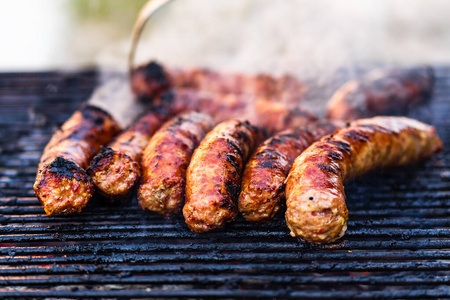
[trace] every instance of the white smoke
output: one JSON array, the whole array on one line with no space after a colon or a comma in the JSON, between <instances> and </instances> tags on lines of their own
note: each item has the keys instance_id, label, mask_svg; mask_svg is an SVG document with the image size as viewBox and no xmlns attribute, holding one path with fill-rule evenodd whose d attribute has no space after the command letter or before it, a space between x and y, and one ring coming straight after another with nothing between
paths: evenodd
<instances>
[{"instance_id":1,"label":"white smoke","mask_svg":"<svg viewBox=\"0 0 450 300\"><path fill-rule=\"evenodd\" d=\"M450 17L450 1L444 0L315 0L292 0L284 1L262 0L174 0L163 8L149 21L142 35L137 54L137 64L155 59L166 65L183 67L198 66L233 72L267 72L273 74L290 73L308 82L318 93L308 95L308 99L303 106L320 114L323 110L324 104L332 93L342 82L332 82L338 69L344 75L340 78L352 78L357 67L429 64L444 64L450 62ZM126 58L130 40L125 39L104 49L97 58L100 66L126 70Z\"/></svg>"}]
</instances>

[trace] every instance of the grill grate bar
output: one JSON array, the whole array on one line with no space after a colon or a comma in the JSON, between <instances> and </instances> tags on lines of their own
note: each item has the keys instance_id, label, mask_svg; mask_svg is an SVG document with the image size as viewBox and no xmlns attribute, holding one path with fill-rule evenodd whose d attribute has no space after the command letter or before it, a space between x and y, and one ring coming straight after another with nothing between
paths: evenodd
<instances>
[{"instance_id":1,"label":"grill grate bar","mask_svg":"<svg viewBox=\"0 0 450 300\"><path fill-rule=\"evenodd\" d=\"M135 245L119 244L112 242L104 243L86 244L68 245L55 247L54 245L36 248L35 245L29 245L30 249L20 247L8 248L0 248L0 253L9 255L1 258L1 263L8 263L8 261L14 261L33 262L34 259L39 263L43 262L37 257L35 258L31 256L26 258L15 257L14 255L24 253L22 254L37 253L50 254L53 252L54 255L67 253L71 254L90 253L96 254L115 251L129 253L125 257L135 257L131 252L157 252L164 253L168 251L180 251L185 252L189 251L207 253L213 257L219 254L216 252L236 252L240 253L255 252L274 252L281 253L295 251L302 251L295 254L302 258L303 251L317 251L333 249L356 251L374 251L374 254L381 250L404 250L415 251L429 249L442 249L438 252L444 258L449 254L450 242L448 239L441 240L424 239L420 240L358 241L353 241L349 240L337 245L327 246L316 246L312 245L288 242L240 242L232 241L224 243L217 242L208 244L203 240L193 240L189 243L182 243L178 244L174 243L166 242L147 244L143 242ZM54 257L49 256L42 259L53 262ZM405 256L408 260L411 255L405 252ZM316 252L318 257L323 254ZM351 257L350 253L345 255Z\"/></svg>"},{"instance_id":2,"label":"grill grate bar","mask_svg":"<svg viewBox=\"0 0 450 300\"><path fill-rule=\"evenodd\" d=\"M401 226L406 229L413 227L414 228L446 227L450 226L450 219L444 218L423 219L419 221L415 218L395 218L397 219L367 220L367 219L348 221L350 227L364 226L377 227L388 227ZM101 223L84 223L82 227L86 230L95 231L108 231L113 230L117 231L130 230L151 230L149 231L160 230L178 230L180 226L177 224L150 224L142 225L142 220L134 222L121 222L119 217L117 219L119 224L111 224L105 225ZM49 225L43 229L41 225L24 225L9 225L1 227L2 231L9 233L34 233L57 232L67 232L78 231L81 224L59 225ZM281 231L274 226L267 224L265 228L272 228L280 233L285 231ZM252 227L243 225L244 226L235 226L234 228L244 229ZM9 223L13 223L11 219L8 219Z\"/></svg>"},{"instance_id":3,"label":"grill grate bar","mask_svg":"<svg viewBox=\"0 0 450 300\"><path fill-rule=\"evenodd\" d=\"M78 231L74 228L67 232L65 228L42 228L36 227L32 229L23 231L35 234L31 236L28 234L5 234L0 237L0 242L7 243L37 241L52 241L56 240L71 241L84 240L88 239L101 240L124 239L124 230L126 238L146 238L159 239L176 238L180 240L200 237L194 233L186 232L181 233L177 231L165 232L156 229L150 230L143 226L130 225L125 228L120 225L121 229L113 229L114 226L107 226L113 228L110 230L105 230L101 232L95 232L98 230L84 228L87 232L82 234L73 232ZM450 229L424 229L418 228L414 229L370 228L362 228L360 229L349 229L346 234L347 238L364 237L380 238L387 237L389 238L396 237L407 239L414 237L424 237L429 238L450 236ZM259 237L270 238L278 238L286 234L287 230L278 230L274 229L263 233L259 230L250 230L246 232L213 232L209 233L204 237L213 238L255 238ZM55 234L43 234L49 231Z\"/></svg>"},{"instance_id":4,"label":"grill grate bar","mask_svg":"<svg viewBox=\"0 0 450 300\"><path fill-rule=\"evenodd\" d=\"M91 231L83 233L68 233L63 230L52 230L55 234L45 234L41 233L32 235L28 234L4 234L0 239L1 243L27 242L44 241L80 241L88 239L99 240L110 240L128 238L136 239L141 238L164 239L171 238L175 238L180 240L184 239L199 238L195 233L174 231L170 232L152 231L143 229L139 230L134 225L129 227L126 233L117 231L95 232ZM346 238L351 239L357 237L388 238L399 237L403 239L409 239L413 237L420 237L429 238L450 236L450 229L402 229L380 228L362 228L360 229L349 229L346 234ZM222 231L209 233L204 237L213 238L255 238L259 237L264 238L277 238L287 234L287 229L279 231L274 229L263 233L259 230L252 230L245 232L236 232ZM43 227L42 232L48 231Z\"/></svg>"},{"instance_id":5,"label":"grill grate bar","mask_svg":"<svg viewBox=\"0 0 450 300\"><path fill-rule=\"evenodd\" d=\"M390 260L409 261L413 259L417 261L445 259L450 253L448 250L441 253L431 250L423 250L404 253L399 251L363 251L353 252L343 251L330 253L325 251L318 250L313 252L293 253L279 253L275 254L271 253L225 253L203 254L190 253L186 254L151 253L141 254L128 254L114 253L114 255L108 255L100 254L90 255L81 253L76 257L68 259L64 256L57 256L62 253L66 254L73 254L73 252L60 251L54 251L54 256L46 256L50 251L30 251L33 255L23 256L17 251L10 257L4 256L0 256L0 265L5 265L0 270L0 275L8 272L27 269L34 270L31 265L25 268L22 266L11 266L12 264L16 265L27 264L31 261L39 265L76 263L85 265L97 262L104 262L118 264L113 266L108 266L108 270L114 270L118 271L128 267L127 271L149 271L152 266L123 266L120 264L159 263L176 263L182 261L209 263L216 262L222 262L235 263L244 260L247 262L270 261L268 262L277 261L277 263L305 263L310 264L311 261L318 262L324 261L329 262L355 261L376 260L374 263L386 263ZM71 265L64 267L74 271L77 267L79 271L88 270L80 265L76 266ZM392 271L397 268L393 268L388 271ZM448 262L443 265L446 266Z\"/></svg>"},{"instance_id":6,"label":"grill grate bar","mask_svg":"<svg viewBox=\"0 0 450 300\"><path fill-rule=\"evenodd\" d=\"M315 284L324 285L336 283L343 284L359 284L386 285L390 286L423 284L438 285L446 284L449 280L449 276L442 276L431 274L416 276L406 275L402 274L377 276L370 277L364 276L345 276L327 277L303 276L299 277L291 276L274 276L266 275L252 276L240 274L239 282L251 285L259 285L270 282L274 282L278 284ZM38 285L63 284L95 284L99 283L106 284L141 284L156 283L165 284L169 283L186 284L220 284L227 280L228 276L206 275L153 276L127 277L125 273L122 277L103 276L92 274L88 276L73 276L55 277L43 275L41 276L21 276L17 278L12 277L1 284L11 286L23 285L25 280L28 284ZM27 269L23 269L26 275ZM45 273L47 270L40 270ZM54 267L55 271L59 268Z\"/></svg>"},{"instance_id":7,"label":"grill grate bar","mask_svg":"<svg viewBox=\"0 0 450 300\"><path fill-rule=\"evenodd\" d=\"M119 289L97 290L78 290L80 287L74 287L74 289L69 291L47 291L18 289L22 297L57 298L70 298L115 297L150 298L178 298L182 297L195 298L213 298L222 299L231 297L250 298L285 298L318 299L323 298L344 299L352 298L357 299L392 298L415 299L421 299L441 297L450 297L450 292L444 287L432 290L427 289L405 290L399 290L394 292L389 290L383 291L360 291L355 297L355 292L351 291L293 291L289 289L269 290L244 290L222 289L205 290L193 289L184 290L180 289L176 290L161 290L142 287L136 290L124 290L126 287ZM11 298L18 298L18 292L4 289L4 293L0 288L0 293L6 297Z\"/></svg>"},{"instance_id":8,"label":"grill grate bar","mask_svg":"<svg viewBox=\"0 0 450 300\"><path fill-rule=\"evenodd\" d=\"M122 270L118 266L97 268L93 266L81 271L88 274L90 279L97 276L90 273L98 270L102 272L128 272L149 273L157 275L157 273L171 273L173 272L185 274L198 274L211 275L219 272L225 275L228 274L244 275L250 273L262 274L266 273L281 274L292 273L292 275L302 272L369 272L386 271L386 268L390 268L390 262L368 262L356 262L336 263L322 262L314 264L309 263L303 264L288 264L284 265L276 264L262 264L258 263L252 264L210 264L206 263L198 264L184 264L183 266L170 264L158 265L154 264L146 266L135 266L129 269L125 268ZM74 283L78 282L82 284L87 282L80 281L83 276L77 280L72 277L54 277L50 279L44 275L42 276L29 276L17 278L10 278L5 282L1 283L5 285L22 285L29 280L29 285L46 284L51 284ZM395 272L404 271L431 271L429 270L443 271L448 270L450 263L438 262L398 262L391 271ZM133 283L138 283L138 276L129 277L125 275L121 283L128 283L127 278ZM117 282L122 278L104 278L108 282ZM101 279L94 279L90 283L97 281L101 284ZM241 278L236 278L239 282Z\"/></svg>"}]
</instances>

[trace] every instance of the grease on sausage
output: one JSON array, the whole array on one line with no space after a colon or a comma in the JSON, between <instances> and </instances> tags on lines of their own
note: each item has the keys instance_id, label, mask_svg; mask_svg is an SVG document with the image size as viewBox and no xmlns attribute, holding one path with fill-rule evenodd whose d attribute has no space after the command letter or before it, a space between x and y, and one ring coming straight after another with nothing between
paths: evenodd
<instances>
[{"instance_id":1,"label":"grease on sausage","mask_svg":"<svg viewBox=\"0 0 450 300\"><path fill-rule=\"evenodd\" d=\"M348 128L344 128L329 136L323 138L312 145L296 158L286 181L286 197L287 203L286 222L291 231L291 235L308 242L320 244L334 241L343 236L347 228L348 212L345 202L344 183L349 180L376 168L384 168L402 165L423 159L442 149L442 144L433 127L412 119L401 117L376 117L368 119L363 119L352 122Z\"/></svg>"},{"instance_id":2,"label":"grease on sausage","mask_svg":"<svg viewBox=\"0 0 450 300\"><path fill-rule=\"evenodd\" d=\"M194 153L186 175L186 202L183 209L183 213L186 223L192 231L199 233L205 232L223 226L225 222L233 221L237 214L237 199L239 195L242 171L246 161L253 150L263 138L261 131L250 123L237 120L230 120L221 123L208 133Z\"/></svg>"},{"instance_id":3,"label":"grease on sausage","mask_svg":"<svg viewBox=\"0 0 450 300\"><path fill-rule=\"evenodd\" d=\"M325 135L333 132L337 129L344 126L344 123L339 121L326 121L316 123L306 127L298 127L285 130L271 137L258 147L248 162L245 168L242 180L242 190L239 197L238 205L239 211L246 220L255 223L264 223L272 220L283 204L285 187L285 180L295 158L312 143Z\"/></svg>"},{"instance_id":4,"label":"grease on sausage","mask_svg":"<svg viewBox=\"0 0 450 300\"><path fill-rule=\"evenodd\" d=\"M143 151L153 134L162 124L166 117L164 114L156 111L150 111L140 118L125 131L120 134L107 148L102 148L100 154L93 159L90 166L87 171L88 174L92 179L99 192L104 196L111 199L120 199L128 196L139 179L141 174L139 163Z\"/></svg>"},{"instance_id":5,"label":"grease on sausage","mask_svg":"<svg viewBox=\"0 0 450 300\"><path fill-rule=\"evenodd\" d=\"M138 197L139 205L143 208L165 215L175 214L179 212L184 199L185 192L186 172L189 163L194 150L205 135L213 127L213 121L211 117L205 114L196 112L189 112L176 117L167 123L155 133L144 150L141 162L142 174L142 178L138 193Z\"/></svg>"},{"instance_id":6,"label":"grease on sausage","mask_svg":"<svg viewBox=\"0 0 450 300\"><path fill-rule=\"evenodd\" d=\"M94 186L92 181L85 171L92 158L102 145L109 143L120 130L119 126L109 114L94 106L84 106L74 113L53 136L45 148L39 165L34 188L35 193L39 200L44 206L45 211L48 215L57 214L69 214L79 212L86 206L94 191Z\"/></svg>"}]
</instances>

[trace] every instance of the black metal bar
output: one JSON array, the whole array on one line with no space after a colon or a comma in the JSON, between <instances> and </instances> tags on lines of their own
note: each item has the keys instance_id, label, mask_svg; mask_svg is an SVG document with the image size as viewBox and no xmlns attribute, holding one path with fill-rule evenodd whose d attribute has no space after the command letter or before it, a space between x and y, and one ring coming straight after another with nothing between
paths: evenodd
<instances>
[{"instance_id":1,"label":"black metal bar","mask_svg":"<svg viewBox=\"0 0 450 300\"><path fill-rule=\"evenodd\" d=\"M207 290L192 289L186 290L153 290L149 288L141 287L139 289L128 290L126 286L118 290L113 289L105 290L79 290L78 286L72 290L66 291L56 290L58 291L48 290L41 291L35 290L24 290L12 291L5 289L0 291L3 296L9 298L31 297L48 298L81 298L104 297L120 297L143 298L171 298L173 299L182 297L195 298L215 298L222 299L231 297L250 298L284 298L307 299L347 299L351 298L356 299L376 299L392 298L415 299L424 299L450 296L450 291L444 288L432 289L434 290L427 289L405 290L391 291L387 290L383 291L331 291L293 291L290 289L266 290L219 289Z\"/></svg>"}]
</instances>

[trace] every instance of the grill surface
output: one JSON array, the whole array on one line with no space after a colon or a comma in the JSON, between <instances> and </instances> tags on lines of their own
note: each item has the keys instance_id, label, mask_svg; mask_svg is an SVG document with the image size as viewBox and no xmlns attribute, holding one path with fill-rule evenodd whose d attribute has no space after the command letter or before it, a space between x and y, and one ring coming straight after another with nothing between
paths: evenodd
<instances>
[{"instance_id":1,"label":"grill surface","mask_svg":"<svg viewBox=\"0 0 450 300\"><path fill-rule=\"evenodd\" d=\"M450 67L435 67L437 79L432 104L417 117L435 125L445 144L445 151L424 164L369 174L348 186L347 191L350 218L348 232L340 243L320 247L302 244L290 237L281 215L274 223L259 227L248 224L241 219L222 230L202 235L192 234L181 219L168 220L150 213L142 212L135 200L111 204L96 196L82 214L68 217L47 217L32 190L36 169L42 150L52 134L90 94L96 83L96 74L92 71L77 73L0 73L0 296L7 297L135 297L209 297L346 298L421 298L450 297L450 150Z\"/></svg>"}]
</instances>

